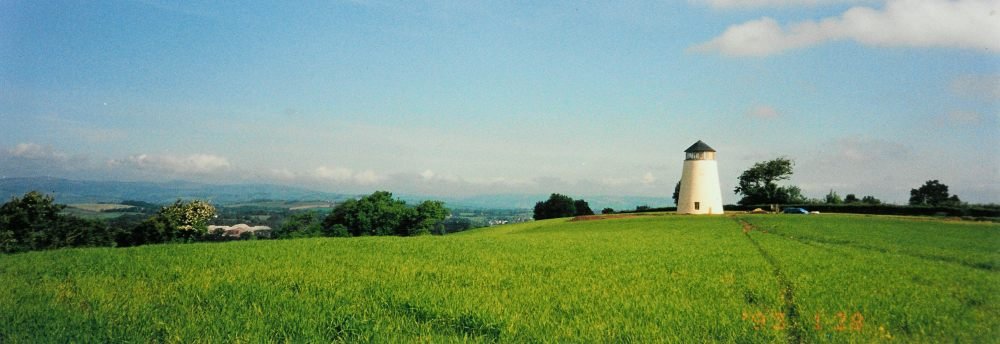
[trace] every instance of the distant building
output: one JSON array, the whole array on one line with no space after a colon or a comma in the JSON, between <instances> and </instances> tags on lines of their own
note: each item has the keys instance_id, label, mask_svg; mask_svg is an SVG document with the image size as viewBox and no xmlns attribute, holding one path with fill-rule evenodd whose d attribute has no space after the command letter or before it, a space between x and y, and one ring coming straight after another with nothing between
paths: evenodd
<instances>
[{"instance_id":1,"label":"distant building","mask_svg":"<svg viewBox=\"0 0 1000 344\"><path fill-rule=\"evenodd\" d=\"M683 166L681 181L677 204L677 214L724 214L716 157L716 151L700 140L685 150L686 156Z\"/></svg>"},{"instance_id":2,"label":"distant building","mask_svg":"<svg viewBox=\"0 0 1000 344\"><path fill-rule=\"evenodd\" d=\"M226 237L237 238L241 238L246 233L258 237L271 237L272 228L268 226L250 226L246 224L239 224L231 226L218 226L212 225L208 226L208 233L220 233Z\"/></svg>"}]
</instances>

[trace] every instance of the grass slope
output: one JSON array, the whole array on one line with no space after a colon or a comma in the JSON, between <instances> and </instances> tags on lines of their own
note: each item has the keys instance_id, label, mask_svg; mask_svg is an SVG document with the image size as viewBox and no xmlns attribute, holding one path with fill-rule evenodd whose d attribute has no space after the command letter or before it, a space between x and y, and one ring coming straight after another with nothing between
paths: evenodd
<instances>
[{"instance_id":1,"label":"grass slope","mask_svg":"<svg viewBox=\"0 0 1000 344\"><path fill-rule=\"evenodd\" d=\"M258 342L262 341L489 342L661 342L799 342L853 341L982 342L1000 336L997 263L1000 232L998 225L830 215L793 217L780 215L731 217L645 216L587 221L551 220L482 229L441 237L337 238L154 246L120 249L73 249L0 256L0 342Z\"/></svg>"}]
</instances>

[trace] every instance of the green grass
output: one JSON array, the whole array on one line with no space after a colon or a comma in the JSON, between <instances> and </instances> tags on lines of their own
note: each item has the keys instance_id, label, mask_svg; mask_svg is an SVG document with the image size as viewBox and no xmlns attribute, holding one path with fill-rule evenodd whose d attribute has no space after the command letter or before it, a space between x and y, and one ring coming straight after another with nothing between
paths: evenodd
<instances>
[{"instance_id":1,"label":"green grass","mask_svg":"<svg viewBox=\"0 0 1000 344\"><path fill-rule=\"evenodd\" d=\"M71 204L61 211L64 214L89 219L100 219L107 220L117 218L125 215L140 214L142 213L123 211L124 209L135 208L131 206L114 204ZM117 211L106 211L108 210L119 210Z\"/></svg>"},{"instance_id":2,"label":"green grass","mask_svg":"<svg viewBox=\"0 0 1000 344\"><path fill-rule=\"evenodd\" d=\"M0 256L0 343L39 342L317 342L343 341L408 342L861 342L884 341L921 342L989 342L1000 336L998 257L1000 225L822 214L818 216L648 216L572 222L561 219L479 229L442 237L331 238L153 246L119 249L73 249Z\"/></svg>"},{"instance_id":3,"label":"green grass","mask_svg":"<svg viewBox=\"0 0 1000 344\"><path fill-rule=\"evenodd\" d=\"M836 328L843 320L835 313L842 312L847 316L847 330L828 333L809 331L809 337L815 341L831 337L853 339L855 334L865 338L894 338L909 341L942 342L982 342L987 339L1000 337L1000 276L994 269L1000 253L1000 225L971 222L947 222L924 219L841 215L843 216L748 216L743 218L761 230L749 232L771 255L778 257L780 268L790 277L796 302L805 323L815 328L817 314L821 328ZM856 313L864 317L864 325L858 333L850 329L850 317Z\"/></svg>"},{"instance_id":4,"label":"green grass","mask_svg":"<svg viewBox=\"0 0 1000 344\"><path fill-rule=\"evenodd\" d=\"M262 201L255 201L238 203L225 205L226 208L240 208L244 207L257 208L283 209L286 210L305 210L319 208L333 208L334 203L326 201L294 201L272 200L264 200Z\"/></svg>"},{"instance_id":5,"label":"green grass","mask_svg":"<svg viewBox=\"0 0 1000 344\"><path fill-rule=\"evenodd\" d=\"M100 203L77 203L66 205L70 208L75 208L93 212L98 212L114 210L121 210L125 209L134 208L134 206L122 204Z\"/></svg>"}]
</instances>

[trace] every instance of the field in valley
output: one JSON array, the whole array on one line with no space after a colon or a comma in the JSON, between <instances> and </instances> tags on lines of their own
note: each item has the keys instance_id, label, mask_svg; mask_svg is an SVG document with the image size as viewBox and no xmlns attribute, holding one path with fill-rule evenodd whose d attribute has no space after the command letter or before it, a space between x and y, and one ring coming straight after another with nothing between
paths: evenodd
<instances>
[{"instance_id":1,"label":"field in valley","mask_svg":"<svg viewBox=\"0 0 1000 344\"><path fill-rule=\"evenodd\" d=\"M586 221L550 220L479 229L446 236L335 238L146 246L131 248L70 249L0 256L0 342L326 342L335 341L416 342L860 342L990 342L1000 337L1000 224L913 218L822 214L818 215L734 215L705 217L662 215L597 218Z\"/></svg>"},{"instance_id":2,"label":"field in valley","mask_svg":"<svg viewBox=\"0 0 1000 344\"><path fill-rule=\"evenodd\" d=\"M76 203L72 204L68 204L62 213L83 218L92 219L112 219L127 214L140 214L142 213L132 211L136 208L130 205L109 203Z\"/></svg>"}]
</instances>

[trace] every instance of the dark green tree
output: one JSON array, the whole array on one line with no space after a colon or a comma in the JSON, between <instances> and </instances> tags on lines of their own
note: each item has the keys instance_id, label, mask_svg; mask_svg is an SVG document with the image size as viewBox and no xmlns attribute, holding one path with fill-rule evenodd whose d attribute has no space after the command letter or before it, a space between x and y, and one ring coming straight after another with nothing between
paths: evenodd
<instances>
[{"instance_id":1,"label":"dark green tree","mask_svg":"<svg viewBox=\"0 0 1000 344\"><path fill-rule=\"evenodd\" d=\"M937 180L929 180L923 185L916 189L911 189L910 194L909 205L940 206L949 206L960 205L961 202L957 195L953 195L949 196L947 185L941 183Z\"/></svg>"},{"instance_id":2,"label":"dark green tree","mask_svg":"<svg viewBox=\"0 0 1000 344\"><path fill-rule=\"evenodd\" d=\"M35 191L27 192L23 197L14 197L8 202L0 206L0 248L5 252L14 252L45 248L50 246L49 229L54 227L60 219L59 213L66 206L56 204L51 196L45 195Z\"/></svg>"},{"instance_id":3,"label":"dark green tree","mask_svg":"<svg viewBox=\"0 0 1000 344\"><path fill-rule=\"evenodd\" d=\"M579 216L594 215L593 210L589 206L588 202L582 199L574 201L575 212L574 216Z\"/></svg>"},{"instance_id":4,"label":"dark green tree","mask_svg":"<svg viewBox=\"0 0 1000 344\"><path fill-rule=\"evenodd\" d=\"M441 233L444 228L443 221L448 217L449 212L444 206L444 202L438 201L426 200L416 206L413 216L409 222L410 224L407 229L407 235L418 235L431 234L436 232Z\"/></svg>"},{"instance_id":5,"label":"dark green tree","mask_svg":"<svg viewBox=\"0 0 1000 344\"><path fill-rule=\"evenodd\" d=\"M321 221L317 213L310 211L304 211L304 212L292 214L286 218L282 225L272 232L273 238L290 238L313 237L321 236L325 235L322 226Z\"/></svg>"},{"instance_id":6,"label":"dark green tree","mask_svg":"<svg viewBox=\"0 0 1000 344\"><path fill-rule=\"evenodd\" d=\"M830 204L840 204L844 203L843 199L833 190L831 189L829 193L825 196L825 203Z\"/></svg>"},{"instance_id":7,"label":"dark green tree","mask_svg":"<svg viewBox=\"0 0 1000 344\"><path fill-rule=\"evenodd\" d=\"M442 235L444 234L464 231L473 228L473 223L471 219L458 217L451 217L442 221L443 227L439 232L433 233Z\"/></svg>"},{"instance_id":8,"label":"dark green tree","mask_svg":"<svg viewBox=\"0 0 1000 344\"><path fill-rule=\"evenodd\" d=\"M791 186L779 186L775 182L789 179L793 172L793 162L783 157L768 161L755 163L751 168L743 172L738 179L738 186L734 189L734 193L744 195L739 203L743 205L764 204L796 203L804 200L798 187Z\"/></svg>"},{"instance_id":9,"label":"dark green tree","mask_svg":"<svg viewBox=\"0 0 1000 344\"><path fill-rule=\"evenodd\" d=\"M67 247L94 246L114 246L115 232L102 221L88 220L61 214L65 206L54 203L53 197L32 190L21 197L14 197L8 202L0 206L0 252L16 252Z\"/></svg>"},{"instance_id":10,"label":"dark green tree","mask_svg":"<svg viewBox=\"0 0 1000 344\"><path fill-rule=\"evenodd\" d=\"M353 236L384 235L397 235L405 221L413 217L414 210L406 206L405 201L393 199L392 193L384 191L377 191L370 195L364 196L357 200L349 200L337 205L324 221L323 228L331 228L338 224L344 226Z\"/></svg>"},{"instance_id":11,"label":"dark green tree","mask_svg":"<svg viewBox=\"0 0 1000 344\"><path fill-rule=\"evenodd\" d=\"M858 199L855 194L847 194L844 198L844 203L848 204L852 204L861 202L862 201Z\"/></svg>"},{"instance_id":12,"label":"dark green tree","mask_svg":"<svg viewBox=\"0 0 1000 344\"><path fill-rule=\"evenodd\" d=\"M680 180L675 184L675 188L673 192L672 197L673 200L675 205L677 205L679 200L679 195L681 184Z\"/></svg>"},{"instance_id":13,"label":"dark green tree","mask_svg":"<svg viewBox=\"0 0 1000 344\"><path fill-rule=\"evenodd\" d=\"M603 214L614 214L615 210L609 207L608 208L604 208L601 212Z\"/></svg>"},{"instance_id":14,"label":"dark green tree","mask_svg":"<svg viewBox=\"0 0 1000 344\"><path fill-rule=\"evenodd\" d=\"M329 233L336 233L341 231L340 226L353 236L384 235L393 235L406 236L430 233L441 228L441 223L449 213L441 201L424 201L416 207L407 206L406 202L393 198L392 193L384 191L377 191L370 195L364 196L357 200L348 200L336 206L323 222L323 228Z\"/></svg>"},{"instance_id":15,"label":"dark green tree","mask_svg":"<svg viewBox=\"0 0 1000 344\"><path fill-rule=\"evenodd\" d=\"M154 215L146 219L128 232L126 239L117 241L120 246L129 246L150 244L167 242L172 241L176 238L176 230L173 224L169 222L166 218Z\"/></svg>"},{"instance_id":16,"label":"dark green tree","mask_svg":"<svg viewBox=\"0 0 1000 344\"><path fill-rule=\"evenodd\" d=\"M878 199L872 196L868 195L869 196L864 196L861 201L861 202L865 204L876 205L883 203Z\"/></svg>"},{"instance_id":17,"label":"dark green tree","mask_svg":"<svg viewBox=\"0 0 1000 344\"><path fill-rule=\"evenodd\" d=\"M567 196L556 193L551 194L549 199L543 202L537 202L534 208L534 219L537 220L566 217L574 216L576 213L576 206L574 200Z\"/></svg>"}]
</instances>

